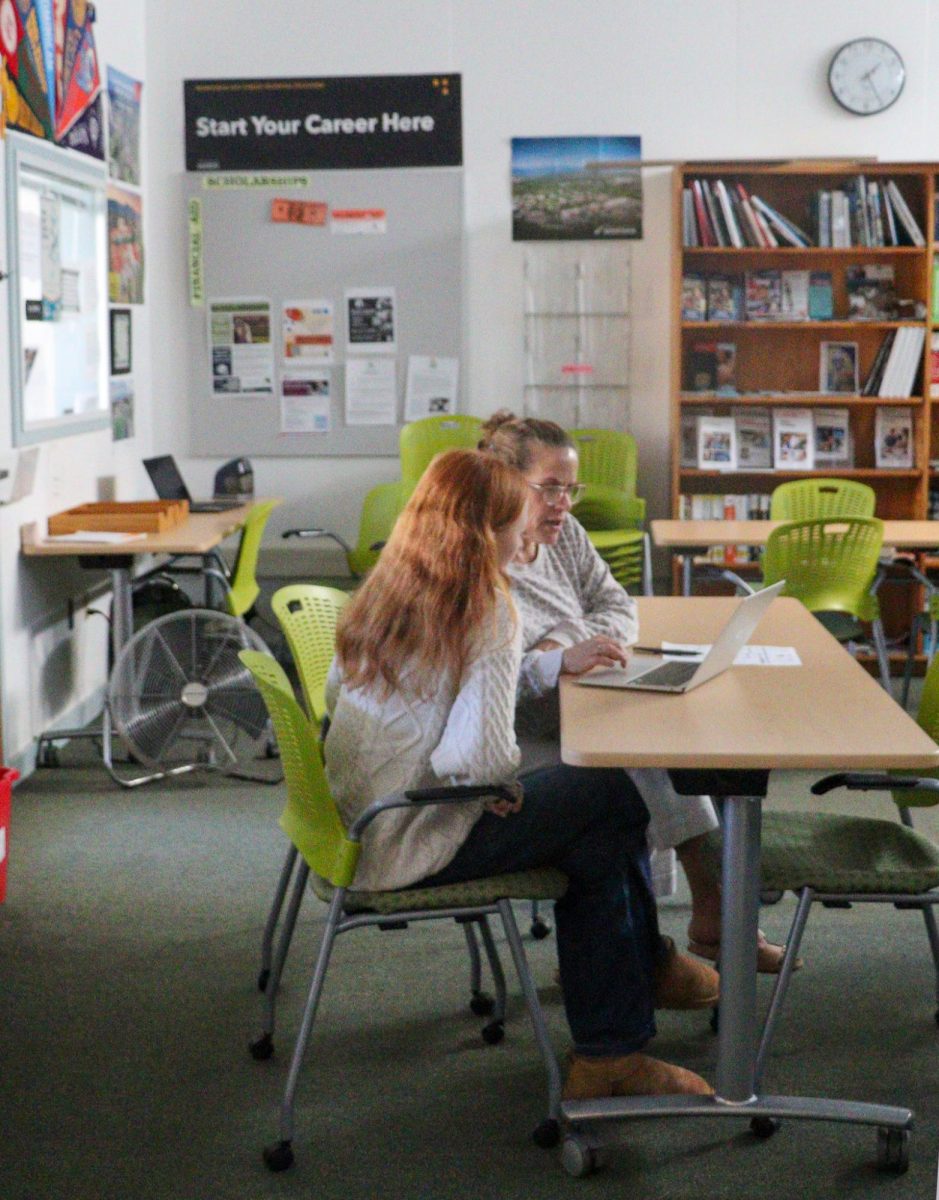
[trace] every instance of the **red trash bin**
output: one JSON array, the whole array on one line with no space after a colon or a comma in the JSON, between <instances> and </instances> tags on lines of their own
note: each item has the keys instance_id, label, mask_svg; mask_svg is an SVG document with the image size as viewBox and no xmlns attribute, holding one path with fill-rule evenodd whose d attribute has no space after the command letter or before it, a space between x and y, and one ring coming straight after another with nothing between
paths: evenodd
<instances>
[{"instance_id":1,"label":"red trash bin","mask_svg":"<svg viewBox=\"0 0 939 1200\"><path fill-rule=\"evenodd\" d=\"M12 783L19 778L19 773L14 769L0 767L0 903L5 900L6 890L10 816L11 808L11 791Z\"/></svg>"}]
</instances>

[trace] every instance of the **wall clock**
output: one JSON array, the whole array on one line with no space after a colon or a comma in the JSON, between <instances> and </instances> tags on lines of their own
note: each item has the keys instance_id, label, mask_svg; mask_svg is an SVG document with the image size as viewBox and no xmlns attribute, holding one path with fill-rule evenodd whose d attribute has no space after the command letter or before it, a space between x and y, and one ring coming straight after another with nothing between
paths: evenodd
<instances>
[{"instance_id":1,"label":"wall clock","mask_svg":"<svg viewBox=\"0 0 939 1200\"><path fill-rule=\"evenodd\" d=\"M888 108L898 99L905 82L905 68L901 57L894 47L880 39L868 37L854 40L845 44L838 49L831 60L828 78L832 95L841 106L853 114L862 116L878 114Z\"/></svg>"}]
</instances>

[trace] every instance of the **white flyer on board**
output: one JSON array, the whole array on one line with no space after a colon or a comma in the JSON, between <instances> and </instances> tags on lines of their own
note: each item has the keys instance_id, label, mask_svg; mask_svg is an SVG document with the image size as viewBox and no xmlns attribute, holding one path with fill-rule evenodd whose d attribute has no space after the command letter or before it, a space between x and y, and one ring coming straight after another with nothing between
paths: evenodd
<instances>
[{"instance_id":1,"label":"white flyer on board","mask_svg":"<svg viewBox=\"0 0 939 1200\"><path fill-rule=\"evenodd\" d=\"M316 434L329 432L331 425L331 374L329 369L297 366L284 371L281 380L280 429L281 434Z\"/></svg>"},{"instance_id":2,"label":"white flyer on board","mask_svg":"<svg viewBox=\"0 0 939 1200\"><path fill-rule=\"evenodd\" d=\"M210 299L207 309L211 358L212 392L217 395L269 394L273 392L274 358L271 331L271 302L266 299L252 298Z\"/></svg>"},{"instance_id":3,"label":"white flyer on board","mask_svg":"<svg viewBox=\"0 0 939 1200\"><path fill-rule=\"evenodd\" d=\"M459 362L458 358L444 358L428 356L409 356L408 363L405 405L405 420L409 421L431 416L456 412Z\"/></svg>"},{"instance_id":4,"label":"white flyer on board","mask_svg":"<svg viewBox=\"0 0 939 1200\"><path fill-rule=\"evenodd\" d=\"M345 420L347 425L395 425L397 410L396 373L396 360L392 358L349 358L346 362Z\"/></svg>"},{"instance_id":5,"label":"white flyer on board","mask_svg":"<svg viewBox=\"0 0 939 1200\"><path fill-rule=\"evenodd\" d=\"M397 324L394 288L381 286L346 288L345 295L347 322L347 344L350 353L394 353L397 348Z\"/></svg>"}]
</instances>

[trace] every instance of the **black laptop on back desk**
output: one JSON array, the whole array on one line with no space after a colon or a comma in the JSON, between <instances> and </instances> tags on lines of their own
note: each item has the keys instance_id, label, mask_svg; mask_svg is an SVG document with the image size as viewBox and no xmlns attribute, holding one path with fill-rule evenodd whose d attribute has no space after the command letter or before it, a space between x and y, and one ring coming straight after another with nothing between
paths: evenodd
<instances>
[{"instance_id":1,"label":"black laptop on back desk","mask_svg":"<svg viewBox=\"0 0 939 1200\"><path fill-rule=\"evenodd\" d=\"M191 513L202 513L223 512L233 508L239 507L245 503L245 497L216 498L212 500L198 501L193 500L172 455L163 455L142 460L159 498L169 500L188 500Z\"/></svg>"}]
</instances>

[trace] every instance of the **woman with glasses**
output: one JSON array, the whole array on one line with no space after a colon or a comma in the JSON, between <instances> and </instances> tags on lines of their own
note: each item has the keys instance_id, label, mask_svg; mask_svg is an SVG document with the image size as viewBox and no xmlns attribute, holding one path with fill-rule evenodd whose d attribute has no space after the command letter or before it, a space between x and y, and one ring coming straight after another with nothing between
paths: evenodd
<instances>
[{"instance_id":1,"label":"woman with glasses","mask_svg":"<svg viewBox=\"0 0 939 1200\"><path fill-rule=\"evenodd\" d=\"M354 886L366 890L442 885L545 866L556 866L568 876L568 890L554 908L566 1013L575 1044L564 1095L578 1099L627 1094L707 1094L712 1090L699 1075L642 1053L655 1031L654 1010L687 995L689 977L712 1003L718 994L718 973L701 963L665 954L646 873L646 808L620 772L555 766L515 780L520 756L513 727L522 631L504 570L521 546L530 492L518 471L489 455L454 449L434 458L402 513L377 564L342 614L327 691L331 723L324 748L329 783L347 823L378 797L443 782L509 784L517 798L395 809L367 828Z\"/></svg>"},{"instance_id":2,"label":"woman with glasses","mask_svg":"<svg viewBox=\"0 0 939 1200\"><path fill-rule=\"evenodd\" d=\"M522 471L529 490L529 519L525 545L508 570L522 625L523 652L516 725L523 752L523 767L529 770L558 760L559 713L557 683L560 674L580 675L592 668L627 664L628 648L639 638L636 603L615 580L571 511L584 489L577 481L578 459L575 443L562 427L548 420L521 418L500 410L484 424L479 448ZM690 884L692 912L688 930L688 949L702 957L716 961L720 946L720 895L718 881L704 849L704 836L718 825L713 805L709 797L678 797L665 770L630 771L650 812L649 841L653 850L675 849ZM777 974L785 948L772 944L759 933L758 970Z\"/></svg>"}]
</instances>

